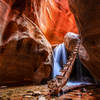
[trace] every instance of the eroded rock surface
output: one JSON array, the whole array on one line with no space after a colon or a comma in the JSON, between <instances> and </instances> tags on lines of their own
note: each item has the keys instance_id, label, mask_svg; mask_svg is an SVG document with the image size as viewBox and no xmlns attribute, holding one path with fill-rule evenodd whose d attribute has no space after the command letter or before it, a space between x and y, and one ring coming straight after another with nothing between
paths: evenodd
<instances>
[{"instance_id":1,"label":"eroded rock surface","mask_svg":"<svg viewBox=\"0 0 100 100\"><path fill-rule=\"evenodd\" d=\"M2 44L0 47L0 85L4 85L17 84L17 85L22 83L23 84L31 82L35 84L39 84L44 81L46 82L46 80L50 79L52 69L51 64L52 64L51 60L52 54L52 49L50 44L46 39L45 37L39 29L31 20L27 18L24 14L19 16L19 12L18 10L14 10L13 12L12 10L12 14L8 23L2 36Z\"/></svg>"},{"instance_id":2,"label":"eroded rock surface","mask_svg":"<svg viewBox=\"0 0 100 100\"><path fill-rule=\"evenodd\" d=\"M100 80L100 1L98 0L67 0L69 1L69 5L71 10L73 13L75 17L78 28L80 33L81 33L81 37L82 43L88 55L88 59L85 59L81 57L82 60L86 67L92 74L96 79Z\"/></svg>"}]
</instances>

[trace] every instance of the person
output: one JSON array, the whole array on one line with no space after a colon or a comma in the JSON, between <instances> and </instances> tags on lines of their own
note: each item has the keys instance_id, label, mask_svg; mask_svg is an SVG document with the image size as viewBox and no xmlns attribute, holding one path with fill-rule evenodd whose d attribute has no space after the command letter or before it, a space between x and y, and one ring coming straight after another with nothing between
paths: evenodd
<instances>
[{"instance_id":1,"label":"person","mask_svg":"<svg viewBox=\"0 0 100 100\"><path fill-rule=\"evenodd\" d=\"M54 48L53 59L53 78L57 77L55 76L60 74L60 70L63 69L63 64L64 66L67 62L67 60L73 50L76 45L76 44L80 37L79 35L71 32L68 32L64 37L64 42L58 45ZM79 58L79 55L78 55L75 60L73 69L72 70L69 80L69 81L74 82L85 82L94 83L95 81L95 80L89 72L84 66L81 62Z\"/></svg>"}]
</instances>

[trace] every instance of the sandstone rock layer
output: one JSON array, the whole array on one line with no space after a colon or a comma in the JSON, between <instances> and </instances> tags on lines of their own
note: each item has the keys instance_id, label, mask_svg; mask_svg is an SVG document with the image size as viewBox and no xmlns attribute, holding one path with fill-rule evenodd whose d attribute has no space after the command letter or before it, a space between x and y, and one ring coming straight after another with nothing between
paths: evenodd
<instances>
[{"instance_id":1,"label":"sandstone rock layer","mask_svg":"<svg viewBox=\"0 0 100 100\"><path fill-rule=\"evenodd\" d=\"M4 32L2 36L2 44L0 47L0 85L23 84L32 82L34 84L41 84L41 82L45 81L45 82L49 79L50 79L52 69L51 64L52 64L51 59L52 55L52 51L50 43L47 41L45 37L35 24L29 19L24 15L17 17L13 20L11 19L8 23Z\"/></svg>"},{"instance_id":2,"label":"sandstone rock layer","mask_svg":"<svg viewBox=\"0 0 100 100\"><path fill-rule=\"evenodd\" d=\"M81 40L84 47L87 53L88 57L89 58L85 59L81 57L82 61L86 67L96 79L100 80L100 1L98 0L67 0L69 1L69 5L71 10L73 13L75 17L78 28L81 35Z\"/></svg>"}]
</instances>

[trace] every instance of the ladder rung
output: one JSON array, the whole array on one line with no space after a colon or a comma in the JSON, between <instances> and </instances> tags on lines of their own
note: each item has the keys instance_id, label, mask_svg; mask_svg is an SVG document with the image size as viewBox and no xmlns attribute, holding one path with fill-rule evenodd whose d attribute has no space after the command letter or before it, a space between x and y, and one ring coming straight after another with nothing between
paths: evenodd
<instances>
[{"instance_id":1,"label":"ladder rung","mask_svg":"<svg viewBox=\"0 0 100 100\"><path fill-rule=\"evenodd\" d=\"M69 63L68 61L66 65L69 66L71 64L70 60Z\"/></svg>"},{"instance_id":2,"label":"ladder rung","mask_svg":"<svg viewBox=\"0 0 100 100\"><path fill-rule=\"evenodd\" d=\"M76 50L75 52L74 50L73 54L77 54Z\"/></svg>"},{"instance_id":3,"label":"ladder rung","mask_svg":"<svg viewBox=\"0 0 100 100\"><path fill-rule=\"evenodd\" d=\"M69 61L72 61L73 59L74 58L70 58Z\"/></svg>"},{"instance_id":4,"label":"ladder rung","mask_svg":"<svg viewBox=\"0 0 100 100\"><path fill-rule=\"evenodd\" d=\"M77 52L77 48L75 48L74 51Z\"/></svg>"},{"instance_id":5,"label":"ladder rung","mask_svg":"<svg viewBox=\"0 0 100 100\"><path fill-rule=\"evenodd\" d=\"M60 75L56 75L56 78L59 79L63 79L64 77Z\"/></svg>"},{"instance_id":6,"label":"ladder rung","mask_svg":"<svg viewBox=\"0 0 100 100\"><path fill-rule=\"evenodd\" d=\"M60 72L66 72L67 70L68 69L64 69L60 70Z\"/></svg>"}]
</instances>

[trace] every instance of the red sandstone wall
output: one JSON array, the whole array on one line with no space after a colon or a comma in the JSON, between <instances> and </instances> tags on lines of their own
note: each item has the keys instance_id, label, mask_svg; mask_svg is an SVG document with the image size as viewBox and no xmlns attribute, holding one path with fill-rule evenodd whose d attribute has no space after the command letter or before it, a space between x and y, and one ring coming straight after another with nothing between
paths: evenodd
<instances>
[{"instance_id":1,"label":"red sandstone wall","mask_svg":"<svg viewBox=\"0 0 100 100\"><path fill-rule=\"evenodd\" d=\"M42 0L40 6L40 12L37 12L37 17L39 25L41 29L48 39L52 44L57 43L59 43L63 41L63 36L67 33L65 32L69 32L69 31L78 33L75 22L74 18L70 11L68 7L68 3L67 0Z\"/></svg>"},{"instance_id":2,"label":"red sandstone wall","mask_svg":"<svg viewBox=\"0 0 100 100\"><path fill-rule=\"evenodd\" d=\"M64 35L68 32L69 32L69 31L78 33L75 23L74 17L73 16L70 11L68 7L68 3L67 0L13 0L15 1L13 4L11 0L3 0L11 6L11 5L15 5L19 6L15 9L20 9L18 10L25 13L25 15L26 15L35 23L39 26L41 30L45 35L50 42L51 44L58 43L62 42L63 40ZM25 1L26 4L23 6L23 5ZM14 8L16 7L12 7L12 9ZM24 6L26 5L26 7ZM25 10L24 8L25 7Z\"/></svg>"}]
</instances>

